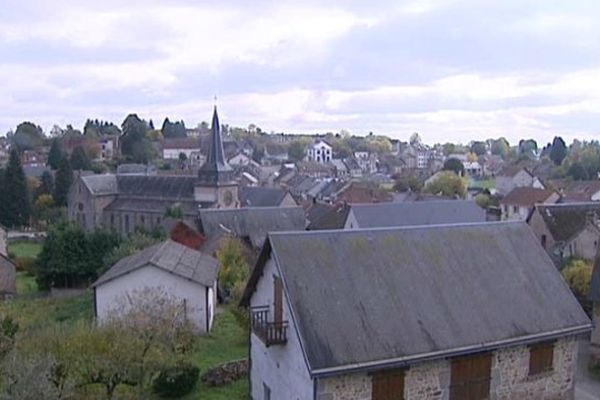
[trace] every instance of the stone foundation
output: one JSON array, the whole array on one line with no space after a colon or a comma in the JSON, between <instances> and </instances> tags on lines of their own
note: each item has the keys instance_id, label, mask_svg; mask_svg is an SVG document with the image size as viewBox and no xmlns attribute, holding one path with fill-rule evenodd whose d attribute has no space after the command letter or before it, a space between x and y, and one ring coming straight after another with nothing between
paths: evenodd
<instances>
[{"instance_id":1,"label":"stone foundation","mask_svg":"<svg viewBox=\"0 0 600 400\"><path fill-rule=\"evenodd\" d=\"M553 371L535 376L529 377L529 350L527 346L521 346L495 351L492 361L490 391L490 400L568 400L573 399L574 388L573 381L577 360L577 342L575 337L558 340L555 345ZM451 380L450 360L441 360L414 365L406 371L404 399L409 400L449 400L449 388ZM371 376L365 373L321 379L317 385L317 400L371 400Z\"/></svg>"}]
</instances>

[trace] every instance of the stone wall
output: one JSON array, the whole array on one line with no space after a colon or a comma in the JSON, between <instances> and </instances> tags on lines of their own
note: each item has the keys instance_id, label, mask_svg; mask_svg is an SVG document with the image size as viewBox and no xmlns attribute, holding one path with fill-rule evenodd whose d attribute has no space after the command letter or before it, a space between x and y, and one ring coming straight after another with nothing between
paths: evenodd
<instances>
[{"instance_id":1,"label":"stone wall","mask_svg":"<svg viewBox=\"0 0 600 400\"><path fill-rule=\"evenodd\" d=\"M556 342L554 353L554 366L553 371L529 378L529 350L527 346L519 346L495 352L492 361L490 389L490 400L566 400L573 399L573 376L576 368L577 346L576 338L566 338ZM404 399L409 400L449 400L449 388L451 380L451 368L449 359L414 365L406 371ZM371 377L365 373L353 374L319 380L317 387L317 400L371 400Z\"/></svg>"},{"instance_id":2,"label":"stone wall","mask_svg":"<svg viewBox=\"0 0 600 400\"><path fill-rule=\"evenodd\" d=\"M530 377L528 373L529 365L529 349L525 346L520 346L496 352L492 366L491 399L496 400L529 399L534 400L541 399L548 400L573 399L573 376L576 368L577 342L574 337L557 341L555 345L553 371L535 376Z\"/></svg>"}]
</instances>

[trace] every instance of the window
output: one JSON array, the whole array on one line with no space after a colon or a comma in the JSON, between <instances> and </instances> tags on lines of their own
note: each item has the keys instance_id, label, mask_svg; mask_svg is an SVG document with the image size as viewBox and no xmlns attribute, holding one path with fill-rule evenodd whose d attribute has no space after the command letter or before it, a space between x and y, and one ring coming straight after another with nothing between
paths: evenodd
<instances>
[{"instance_id":1,"label":"window","mask_svg":"<svg viewBox=\"0 0 600 400\"><path fill-rule=\"evenodd\" d=\"M452 360L451 367L450 400L482 400L489 399L491 367L491 353L485 353L473 356L457 358Z\"/></svg>"},{"instance_id":2,"label":"window","mask_svg":"<svg viewBox=\"0 0 600 400\"><path fill-rule=\"evenodd\" d=\"M271 390L267 384L263 382L263 388L264 396L264 400L271 400Z\"/></svg>"},{"instance_id":3,"label":"window","mask_svg":"<svg viewBox=\"0 0 600 400\"><path fill-rule=\"evenodd\" d=\"M545 234L544 233L541 237L541 245L545 250L546 248L546 241L547 239Z\"/></svg>"},{"instance_id":4,"label":"window","mask_svg":"<svg viewBox=\"0 0 600 400\"><path fill-rule=\"evenodd\" d=\"M513 206L513 213L518 213L518 206Z\"/></svg>"},{"instance_id":5,"label":"window","mask_svg":"<svg viewBox=\"0 0 600 400\"><path fill-rule=\"evenodd\" d=\"M540 374L546 372L553 371L553 364L554 342L547 342L545 343L537 344L530 347L529 372L529 376Z\"/></svg>"},{"instance_id":6,"label":"window","mask_svg":"<svg viewBox=\"0 0 600 400\"><path fill-rule=\"evenodd\" d=\"M379 372L372 375L372 400L404 400L404 377L405 373L404 370L393 370L391 371Z\"/></svg>"}]
</instances>

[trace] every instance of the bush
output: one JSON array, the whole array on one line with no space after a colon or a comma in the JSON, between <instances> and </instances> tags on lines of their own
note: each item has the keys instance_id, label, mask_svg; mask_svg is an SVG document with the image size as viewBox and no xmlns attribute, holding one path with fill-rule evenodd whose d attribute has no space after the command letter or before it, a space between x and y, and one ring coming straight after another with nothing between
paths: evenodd
<instances>
[{"instance_id":1,"label":"bush","mask_svg":"<svg viewBox=\"0 0 600 400\"><path fill-rule=\"evenodd\" d=\"M199 375L199 368L187 362L179 362L176 366L165 369L158 373L153 380L152 385L152 389L155 394L164 398L179 398L191 392L197 382Z\"/></svg>"},{"instance_id":2,"label":"bush","mask_svg":"<svg viewBox=\"0 0 600 400\"><path fill-rule=\"evenodd\" d=\"M592 305L588 298L588 296L591 286L591 279L593 267L590 263L583 260L571 259L566 265L566 266L561 273L563 277L577 299L588 315L591 315Z\"/></svg>"},{"instance_id":3,"label":"bush","mask_svg":"<svg viewBox=\"0 0 600 400\"><path fill-rule=\"evenodd\" d=\"M36 262L36 258L32 257L17 257L13 259L17 271L22 271L27 273L31 275L35 275Z\"/></svg>"}]
</instances>

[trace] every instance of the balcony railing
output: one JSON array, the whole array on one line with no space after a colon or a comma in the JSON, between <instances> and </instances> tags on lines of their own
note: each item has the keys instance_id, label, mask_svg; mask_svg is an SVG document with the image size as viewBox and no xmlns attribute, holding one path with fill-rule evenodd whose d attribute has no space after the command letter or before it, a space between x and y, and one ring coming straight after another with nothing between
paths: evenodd
<instances>
[{"instance_id":1,"label":"balcony railing","mask_svg":"<svg viewBox=\"0 0 600 400\"><path fill-rule=\"evenodd\" d=\"M267 347L274 345L284 345L287 341L287 337L288 321L274 322L269 320L269 306L261 306L251 308L251 324L252 330Z\"/></svg>"}]
</instances>

